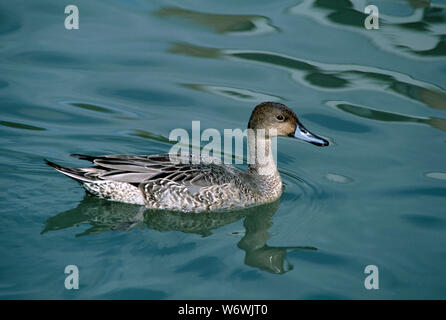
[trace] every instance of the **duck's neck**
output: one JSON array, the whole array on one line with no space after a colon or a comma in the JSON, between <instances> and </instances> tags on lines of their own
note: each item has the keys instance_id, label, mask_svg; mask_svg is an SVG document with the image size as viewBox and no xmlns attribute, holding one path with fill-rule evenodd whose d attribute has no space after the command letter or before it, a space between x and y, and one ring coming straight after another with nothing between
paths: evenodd
<instances>
[{"instance_id":1,"label":"duck's neck","mask_svg":"<svg viewBox=\"0 0 446 320\"><path fill-rule=\"evenodd\" d=\"M249 163L249 172L264 176L269 176L280 177L278 172L277 167L272 154L271 141L270 137L265 135L264 132L248 129L248 136L247 134L248 141Z\"/></svg>"}]
</instances>

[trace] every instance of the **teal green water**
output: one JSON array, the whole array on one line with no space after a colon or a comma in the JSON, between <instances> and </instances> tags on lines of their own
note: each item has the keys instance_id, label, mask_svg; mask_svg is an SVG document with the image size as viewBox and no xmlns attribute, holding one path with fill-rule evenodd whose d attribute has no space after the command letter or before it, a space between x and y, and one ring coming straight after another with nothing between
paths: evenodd
<instances>
[{"instance_id":1,"label":"teal green water","mask_svg":"<svg viewBox=\"0 0 446 320\"><path fill-rule=\"evenodd\" d=\"M363 26L365 1L294 0L290 1L70 1L80 8L80 30L64 29L64 2L43 0L0 3L0 186L0 298L89 299L127 298L138 299L381 299L446 298L446 23L446 1L374 1L380 10L380 30L366 30ZM137 206L109 202L86 196L79 185L43 164L44 157L64 165L81 166L86 163L69 157L69 153L102 154L143 154L167 152L172 145L167 139L172 128L190 129L192 120L201 120L201 128L245 128L253 106L264 100L281 101L294 109L308 129L329 139L333 144L326 149L284 138L278 140L278 165L286 187L280 202L244 211L196 215L144 211ZM379 270L379 290L364 289L364 267L375 264ZM64 268L71 264L77 265L80 273L79 290L66 290Z\"/></svg>"}]
</instances>

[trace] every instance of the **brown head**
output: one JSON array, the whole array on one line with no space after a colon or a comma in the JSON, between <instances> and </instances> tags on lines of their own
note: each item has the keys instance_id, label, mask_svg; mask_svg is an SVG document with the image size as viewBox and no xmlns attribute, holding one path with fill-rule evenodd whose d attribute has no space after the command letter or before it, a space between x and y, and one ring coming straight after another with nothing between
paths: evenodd
<instances>
[{"instance_id":1,"label":"brown head","mask_svg":"<svg viewBox=\"0 0 446 320\"><path fill-rule=\"evenodd\" d=\"M319 146L328 146L329 142L326 140L310 132L303 126L294 112L284 104L273 102L262 102L253 109L248 125L248 129L258 130L259 129L264 129L267 135L270 129L277 131L277 136L284 136L293 137L313 144Z\"/></svg>"}]
</instances>

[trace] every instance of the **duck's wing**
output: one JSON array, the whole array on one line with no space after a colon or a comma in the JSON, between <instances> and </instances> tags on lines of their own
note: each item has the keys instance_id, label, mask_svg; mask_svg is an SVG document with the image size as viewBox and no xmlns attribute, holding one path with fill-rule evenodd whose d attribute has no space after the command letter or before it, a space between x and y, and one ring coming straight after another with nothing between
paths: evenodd
<instances>
[{"instance_id":1,"label":"duck's wing","mask_svg":"<svg viewBox=\"0 0 446 320\"><path fill-rule=\"evenodd\" d=\"M167 154L141 155L108 155L95 157L86 155L72 154L77 158L90 161L96 166L88 168L75 169L77 175L81 175L83 179L96 180L104 180L131 183L136 186L142 183L147 183L157 180L170 181L180 183L184 185L201 187L214 185L223 183L230 180L229 176L230 170L228 166L215 164L215 158L203 158L197 159L195 155L183 156Z\"/></svg>"}]
</instances>

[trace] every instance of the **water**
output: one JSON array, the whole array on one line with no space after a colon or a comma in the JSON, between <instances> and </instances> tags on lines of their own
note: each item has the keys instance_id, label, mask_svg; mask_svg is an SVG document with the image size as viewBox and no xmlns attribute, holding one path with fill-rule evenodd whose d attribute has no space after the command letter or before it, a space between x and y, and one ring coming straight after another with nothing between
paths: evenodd
<instances>
[{"instance_id":1,"label":"water","mask_svg":"<svg viewBox=\"0 0 446 320\"><path fill-rule=\"evenodd\" d=\"M0 165L1 203L0 220L0 298L91 299L101 298L164 299L241 298L263 299L354 298L367 299L446 298L446 222L446 82L446 1L374 1L380 10L380 30L366 30L363 26L365 1L190 1L72 1L80 10L80 30L64 29L64 2L44 0L38 2L20 1L0 4ZM278 164L286 188L280 202L247 211L186 216L172 213L144 212L140 207L104 201L86 196L80 186L43 164L44 157L64 165L81 166L85 163L69 157L69 153L104 154L140 154L166 152L170 149L169 132L176 127L190 130L192 120L201 120L201 128L244 128L254 104L266 100L281 101L294 109L308 129L329 139L333 144L325 149L283 138L278 141ZM66 290L64 268L72 263L80 269L80 290ZM379 290L364 289L365 266L376 265L379 269Z\"/></svg>"}]
</instances>

